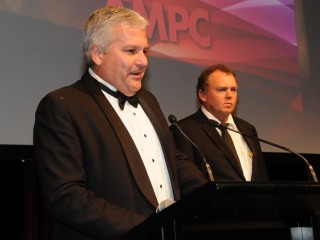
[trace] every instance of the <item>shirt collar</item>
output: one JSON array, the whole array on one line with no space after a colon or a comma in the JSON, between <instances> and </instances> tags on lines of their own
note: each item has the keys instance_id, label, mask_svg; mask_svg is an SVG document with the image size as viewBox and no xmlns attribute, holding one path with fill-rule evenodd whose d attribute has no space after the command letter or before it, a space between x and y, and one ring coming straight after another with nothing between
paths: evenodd
<instances>
[{"instance_id":1,"label":"shirt collar","mask_svg":"<svg viewBox=\"0 0 320 240\"><path fill-rule=\"evenodd\" d=\"M202 104L201 109L202 111L207 118L215 121L219 123L220 125L221 121L213 115L208 111L207 110ZM227 126L233 129L236 129L236 124L235 126L234 120L232 115L231 113L228 117L228 118L226 123L230 124Z\"/></svg>"},{"instance_id":2,"label":"shirt collar","mask_svg":"<svg viewBox=\"0 0 320 240\"><path fill-rule=\"evenodd\" d=\"M88 69L90 75L97 80L97 81L106 86L110 89L114 91L117 91L117 89L113 86L105 81L101 78L90 68L89 67L89 71Z\"/></svg>"}]
</instances>

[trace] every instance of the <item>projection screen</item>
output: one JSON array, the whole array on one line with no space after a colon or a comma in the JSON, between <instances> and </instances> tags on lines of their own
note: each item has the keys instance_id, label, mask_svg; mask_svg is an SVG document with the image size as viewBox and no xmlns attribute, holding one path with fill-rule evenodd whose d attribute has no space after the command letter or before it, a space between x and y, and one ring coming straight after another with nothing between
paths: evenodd
<instances>
[{"instance_id":1,"label":"projection screen","mask_svg":"<svg viewBox=\"0 0 320 240\"><path fill-rule=\"evenodd\" d=\"M195 112L198 108L195 90L198 75L204 67L218 63L223 63L234 69L238 76L239 86L239 100L236 115L254 124L258 131L259 137L293 149L301 153L320 153L320 124L319 75L316 71L319 67L319 60L311 54L318 54L320 50L312 51L313 44L308 35L311 28L318 28L317 23L313 26L306 22L306 7L301 1L287 0L244 1L238 0L227 1L223 0L160 0L156 1L146 0L113 0L109 1L87 0L6 0L0 2L0 46L1 50L0 127L0 144L31 144L35 110L41 98L50 91L71 84L80 78L83 72L83 61L81 49L82 26L92 11L104 5L121 5L134 9L149 19L148 37L151 48L149 59L149 67L143 86L155 94L166 116L173 113L179 119ZM279 152L280 150L262 143L263 151Z\"/></svg>"}]
</instances>

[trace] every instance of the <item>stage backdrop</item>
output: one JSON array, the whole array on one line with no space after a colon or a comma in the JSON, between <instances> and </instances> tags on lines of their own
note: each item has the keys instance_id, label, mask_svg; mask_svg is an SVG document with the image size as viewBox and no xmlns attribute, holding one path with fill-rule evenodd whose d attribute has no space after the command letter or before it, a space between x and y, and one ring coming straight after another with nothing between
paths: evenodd
<instances>
[{"instance_id":1,"label":"stage backdrop","mask_svg":"<svg viewBox=\"0 0 320 240\"><path fill-rule=\"evenodd\" d=\"M136 10L150 20L148 35L151 50L149 60L149 70L144 80L145 87L153 92L158 99L166 116L173 113L179 119L196 111L198 107L195 89L198 75L204 67L218 63L225 63L237 72L239 83L239 102L236 115L247 120L256 126L260 137L303 153L320 153L320 129L319 36L318 0L263 0L198 0L158 0L112 0L106 1L92 0L3 0L0 3L0 83L0 144L31 144L35 110L41 98L50 91L75 82L83 73L82 64L81 41L83 24L93 10L104 5L122 5ZM264 151L279 152L279 149L262 144Z\"/></svg>"}]
</instances>

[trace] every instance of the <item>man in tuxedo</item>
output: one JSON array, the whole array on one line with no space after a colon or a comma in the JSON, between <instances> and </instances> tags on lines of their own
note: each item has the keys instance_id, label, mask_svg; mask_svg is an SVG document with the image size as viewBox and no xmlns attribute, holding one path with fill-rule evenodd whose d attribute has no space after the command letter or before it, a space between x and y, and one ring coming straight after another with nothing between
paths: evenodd
<instances>
[{"instance_id":1,"label":"man in tuxedo","mask_svg":"<svg viewBox=\"0 0 320 240\"><path fill-rule=\"evenodd\" d=\"M222 124L228 124L227 127L244 133L250 136L258 137L255 127L251 124L244 120L232 115L237 103L238 86L236 74L226 66L222 64L218 64L204 69L198 78L197 89L197 96L201 106L195 113L177 122L177 123L183 131L198 147L196 150L185 137L181 133L175 125L170 127L173 132L176 145L179 149L187 154L198 166L203 172L203 155L209 163L215 180L248 181L264 181L268 180L267 170L260 144L257 140L243 136L227 129L235 149L234 153L223 140L221 136L223 128L216 127L211 123Z\"/></svg>"},{"instance_id":2,"label":"man in tuxedo","mask_svg":"<svg viewBox=\"0 0 320 240\"><path fill-rule=\"evenodd\" d=\"M147 55L149 48L146 31L148 21L136 12L126 8L105 6L95 11L89 18L84 26L83 49L87 69L82 78L71 85L54 91L46 95L40 102L35 114L34 137L35 155L40 186L46 206L53 219L51 239L61 240L68 239L86 240L97 239L114 239L148 218L164 202L171 203L205 184L207 180L194 164L187 160L187 156L176 150L169 127L157 101L153 95L142 88L142 80L148 65Z\"/></svg>"}]
</instances>

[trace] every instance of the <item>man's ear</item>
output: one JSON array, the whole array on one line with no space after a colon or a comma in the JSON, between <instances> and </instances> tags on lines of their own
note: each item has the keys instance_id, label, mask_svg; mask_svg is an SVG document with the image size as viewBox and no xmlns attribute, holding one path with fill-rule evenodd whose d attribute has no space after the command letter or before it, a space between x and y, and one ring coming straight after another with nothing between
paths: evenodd
<instances>
[{"instance_id":1,"label":"man's ear","mask_svg":"<svg viewBox=\"0 0 320 240\"><path fill-rule=\"evenodd\" d=\"M206 95L205 90L204 92L201 88L198 92L198 95L202 102L206 102Z\"/></svg>"},{"instance_id":2,"label":"man's ear","mask_svg":"<svg viewBox=\"0 0 320 240\"><path fill-rule=\"evenodd\" d=\"M102 48L101 47L97 45L93 45L91 48L90 52L91 56L92 59L96 66L97 65L101 65L102 61L102 56L104 53Z\"/></svg>"}]
</instances>

